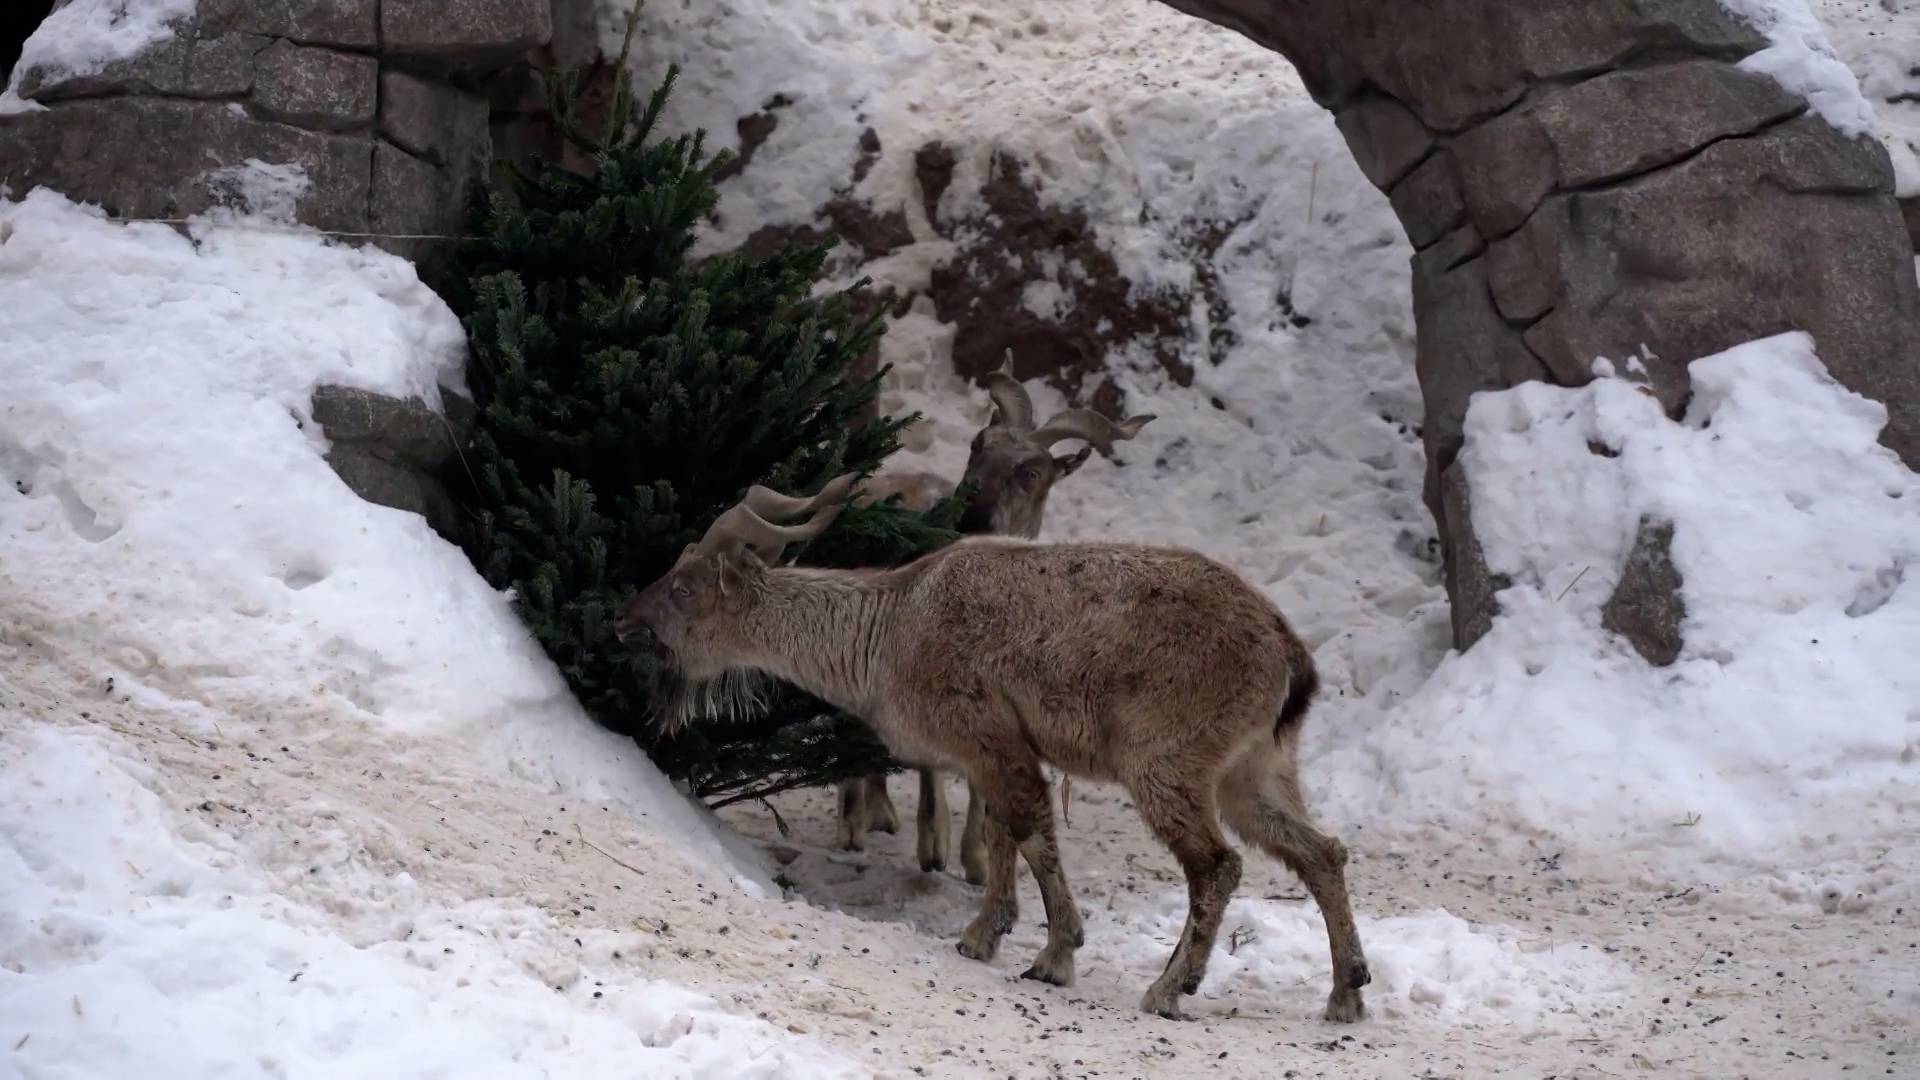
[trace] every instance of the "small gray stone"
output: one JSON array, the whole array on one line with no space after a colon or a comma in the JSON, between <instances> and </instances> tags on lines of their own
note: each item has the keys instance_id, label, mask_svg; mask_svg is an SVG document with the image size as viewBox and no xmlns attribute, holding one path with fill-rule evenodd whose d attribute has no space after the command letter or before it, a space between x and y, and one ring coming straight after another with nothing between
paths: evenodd
<instances>
[{"instance_id":1,"label":"small gray stone","mask_svg":"<svg viewBox=\"0 0 1920 1080\"><path fill-rule=\"evenodd\" d=\"M1602 609L1602 627L1625 638L1652 666L1670 666L1681 653L1686 612L1681 576L1670 558L1674 529L1671 523L1642 519L1614 591Z\"/></svg>"},{"instance_id":2,"label":"small gray stone","mask_svg":"<svg viewBox=\"0 0 1920 1080\"><path fill-rule=\"evenodd\" d=\"M1396 185L1388 197L1416 251L1429 246L1460 224L1466 216L1453 154L1444 149L1431 155Z\"/></svg>"},{"instance_id":3,"label":"small gray stone","mask_svg":"<svg viewBox=\"0 0 1920 1080\"><path fill-rule=\"evenodd\" d=\"M297 205L297 220L323 229L365 231L372 143L369 138L322 133L255 119L238 104L165 98L112 97L58 102L43 111L0 116L0 181L21 192L39 183L79 200L99 203L112 214L134 217L176 217L198 213L225 200L212 174L223 167L244 165L249 159L298 167L310 182L309 192Z\"/></svg>"},{"instance_id":4,"label":"small gray stone","mask_svg":"<svg viewBox=\"0 0 1920 1080\"><path fill-rule=\"evenodd\" d=\"M549 41L552 35L551 0L383 0L380 10L382 51L387 55L437 59L475 70L493 70L507 65L531 49Z\"/></svg>"},{"instance_id":5,"label":"small gray stone","mask_svg":"<svg viewBox=\"0 0 1920 1080\"><path fill-rule=\"evenodd\" d=\"M1384 191L1389 190L1427 153L1434 140L1411 111L1397 101L1377 95L1364 98L1341 109L1336 116L1336 123L1362 171L1374 185Z\"/></svg>"},{"instance_id":6,"label":"small gray stone","mask_svg":"<svg viewBox=\"0 0 1920 1080\"><path fill-rule=\"evenodd\" d=\"M471 152L474 141L486 138L489 110L487 100L445 84L404 72L390 71L381 74L379 132L409 153L436 164L445 164Z\"/></svg>"},{"instance_id":7,"label":"small gray stone","mask_svg":"<svg viewBox=\"0 0 1920 1080\"><path fill-rule=\"evenodd\" d=\"M252 98L262 113L271 118L305 127L338 130L366 127L373 122L379 72L376 58L293 44L284 40L276 42L259 55L259 74Z\"/></svg>"},{"instance_id":8,"label":"small gray stone","mask_svg":"<svg viewBox=\"0 0 1920 1080\"><path fill-rule=\"evenodd\" d=\"M268 38L240 33L197 38L193 24L183 23L174 37L131 58L110 62L100 71L83 75L28 69L21 73L21 96L44 103L112 94L152 94L198 98L239 97L252 90L256 76L256 56L270 44Z\"/></svg>"}]
</instances>

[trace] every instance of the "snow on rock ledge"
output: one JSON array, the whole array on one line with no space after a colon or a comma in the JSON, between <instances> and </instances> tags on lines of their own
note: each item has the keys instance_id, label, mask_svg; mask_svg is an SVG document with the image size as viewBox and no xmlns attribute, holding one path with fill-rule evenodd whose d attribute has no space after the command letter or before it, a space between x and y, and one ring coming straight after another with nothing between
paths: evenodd
<instances>
[{"instance_id":1,"label":"snow on rock ledge","mask_svg":"<svg viewBox=\"0 0 1920 1080\"><path fill-rule=\"evenodd\" d=\"M631 742L593 726L508 606L419 516L361 502L325 463L326 441L311 416L313 387L322 382L439 404L441 383L458 384L464 339L455 318L398 257L331 245L310 234L196 226L193 240L160 226L118 224L47 191L0 204L0 309L7 310L0 388L0 616L96 654L124 689L189 709L281 719L289 738L362 737L385 753L457 753L459 767L647 814L695 856L727 868L750 888L765 887L763 869L670 786Z\"/></svg>"},{"instance_id":2,"label":"snow on rock ledge","mask_svg":"<svg viewBox=\"0 0 1920 1080\"><path fill-rule=\"evenodd\" d=\"M1901 834L1910 818L1920 750L1919 588L1910 577L1920 558L1920 481L1874 439L1887 416L1881 406L1841 388L1824 370L1804 333L1752 342L1691 365L1696 395L1683 420L1671 422L1637 380L1606 376L1576 390L1532 383L1473 399L1462 460L1473 491L1472 516L1489 568L1510 580L1488 635L1468 653L1450 658L1420 692L1338 759L1381 785L1345 796L1378 807L1403 806L1432 821L1486 817L1499 829L1572 841L1578 851L1638 850L1785 867L1837 858L1835 848ZM1672 524L1671 557L1686 602L1682 646L1672 667L1654 668L1602 628L1602 612L1646 522Z\"/></svg>"}]
</instances>

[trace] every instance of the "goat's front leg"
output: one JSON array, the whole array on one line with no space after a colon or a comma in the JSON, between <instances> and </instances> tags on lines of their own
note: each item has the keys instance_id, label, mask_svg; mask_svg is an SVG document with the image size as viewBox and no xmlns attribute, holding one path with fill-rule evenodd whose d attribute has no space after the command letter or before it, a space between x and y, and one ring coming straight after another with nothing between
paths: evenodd
<instances>
[{"instance_id":1,"label":"goat's front leg","mask_svg":"<svg viewBox=\"0 0 1920 1080\"><path fill-rule=\"evenodd\" d=\"M937 872L945 869L949 860L950 817L944 776L930 769L919 769L919 802L917 812L917 853L921 869L926 872Z\"/></svg>"},{"instance_id":2,"label":"goat's front leg","mask_svg":"<svg viewBox=\"0 0 1920 1080\"><path fill-rule=\"evenodd\" d=\"M878 772L863 779L867 787L866 798L867 828L892 835L898 831L898 816L888 790L888 774Z\"/></svg>"},{"instance_id":3,"label":"goat's front leg","mask_svg":"<svg viewBox=\"0 0 1920 1080\"><path fill-rule=\"evenodd\" d=\"M988 806L983 827L984 836L986 888L979 913L965 930L957 946L959 953L971 959L989 961L994 957L1000 940L1015 924L1018 914L1015 878L1017 846L1004 815Z\"/></svg>"},{"instance_id":4,"label":"goat's front leg","mask_svg":"<svg viewBox=\"0 0 1920 1080\"><path fill-rule=\"evenodd\" d=\"M857 777L839 782L837 793L839 818L837 847L844 850L858 851L864 849L864 838L867 827L867 796L868 788L865 777Z\"/></svg>"}]
</instances>

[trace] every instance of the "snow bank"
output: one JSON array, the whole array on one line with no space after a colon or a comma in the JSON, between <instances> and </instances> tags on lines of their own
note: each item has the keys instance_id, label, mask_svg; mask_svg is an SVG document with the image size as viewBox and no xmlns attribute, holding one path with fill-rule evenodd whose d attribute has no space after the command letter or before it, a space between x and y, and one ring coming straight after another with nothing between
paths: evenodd
<instances>
[{"instance_id":1,"label":"snow bank","mask_svg":"<svg viewBox=\"0 0 1920 1080\"><path fill-rule=\"evenodd\" d=\"M1628 379L1605 377L1577 390L1534 384L1474 398L1463 458L1473 494L1473 521L1492 571L1512 577L1491 632L1464 655L1451 658L1407 704L1383 713L1364 741L1333 750L1346 802L1458 827L1475 818L1587 852L1636 851L1780 868L1832 860L1835 846L1901 835L1910 824L1920 736L1920 592L1906 578L1920 556L1920 483L1875 440L1885 409L1842 388L1824 372L1806 335L1787 333L1693 363L1694 398L1683 421L1668 421L1653 398ZM1685 584L1685 648L1674 666L1654 669L1599 623L1642 518L1673 523L1672 559Z\"/></svg>"},{"instance_id":2,"label":"snow bank","mask_svg":"<svg viewBox=\"0 0 1920 1080\"><path fill-rule=\"evenodd\" d=\"M1376 1018L1404 1018L1420 1024L1453 1029L1505 1029L1528 1032L1548 1030L1619 1004L1635 984L1629 968L1592 946L1499 926L1477 927L1441 908L1410 915L1358 920L1373 980L1366 993L1369 1008ZM1258 1000L1305 985L1313 989L1315 1007L1324 999L1328 958L1325 922L1313 904L1241 899L1231 902L1221 925L1221 945L1212 956L1200 996L1231 1001ZM1137 966L1144 972L1159 968L1183 929L1188 904L1183 890L1163 893L1158 910L1140 919L1140 931L1128 939Z\"/></svg>"},{"instance_id":3,"label":"snow bank","mask_svg":"<svg viewBox=\"0 0 1920 1080\"><path fill-rule=\"evenodd\" d=\"M417 739L458 743L473 769L650 815L701 857L733 868L748 888L764 887L764 876L748 857L730 858L711 819L685 801L630 742L593 726L508 606L419 516L361 502L321 459L326 444L309 416L311 389L321 381L439 402L440 385L458 382L464 342L458 322L404 261L377 251L331 246L307 231L226 228L205 220L191 240L161 226L120 225L45 190L0 205L0 310L8 311L0 369L0 614L89 645L126 688L224 714L281 716L292 740L359 731L404 753Z\"/></svg>"},{"instance_id":4,"label":"snow bank","mask_svg":"<svg viewBox=\"0 0 1920 1080\"><path fill-rule=\"evenodd\" d=\"M545 1075L715 1077L855 1076L860 1074L764 1023L731 1015L707 998L672 986L596 971L615 987L605 995L559 994L513 961L503 943L545 922L535 910L481 901L448 911L423 908L384 939L358 945L342 938L332 916L293 901L255 870L225 834L173 809L187 802L103 731L11 722L0 730L0 896L0 1035L19 1074L45 1078L127 1076L196 1078L219 1075L484 1076Z\"/></svg>"},{"instance_id":5,"label":"snow bank","mask_svg":"<svg viewBox=\"0 0 1920 1080\"><path fill-rule=\"evenodd\" d=\"M1746 20L1768 37L1771 46L1743 60L1741 68L1770 76L1789 91L1805 98L1811 107L1833 127L1848 135L1859 136L1874 134L1874 114L1852 70L1839 58L1807 0L1719 0L1722 7Z\"/></svg>"},{"instance_id":6,"label":"snow bank","mask_svg":"<svg viewBox=\"0 0 1920 1080\"><path fill-rule=\"evenodd\" d=\"M49 75L90 75L103 71L111 63L131 58L172 37L171 23L193 16L198 0L73 0L52 12L25 41L8 86L0 96L0 114L33 107L18 96L19 81L30 68Z\"/></svg>"},{"instance_id":7,"label":"snow bank","mask_svg":"<svg viewBox=\"0 0 1920 1080\"><path fill-rule=\"evenodd\" d=\"M899 209L924 243L919 250L867 269L883 281L911 289L948 249L927 230L913 158L923 143L939 139L960 155L942 210L960 214L983 208L977 193L991 152L1008 151L1036 167L1047 203L1085 208L1126 272L1143 288L1190 284L1190 271L1164 251L1182 222L1258 204L1242 178L1257 174L1299 132L1275 110L1310 102L1289 64L1238 35L1147 0L1107 3L1073 0L1030 10L985 0L942 4L936 13L908 0L872 0L826 5L790 0L749 0L725 5L645 5L632 62L643 86L677 61L684 69L665 122L676 129L705 128L714 148L740 149L736 121L766 109L777 122L744 174L724 185L719 226L702 241L711 250L731 249L762 225L810 222L829 193L850 183L864 130L873 129L881 150L852 193L878 210ZM598 13L603 43L617 50L628 3L602 0ZM1142 199L1150 203L1153 221L1141 221Z\"/></svg>"}]
</instances>

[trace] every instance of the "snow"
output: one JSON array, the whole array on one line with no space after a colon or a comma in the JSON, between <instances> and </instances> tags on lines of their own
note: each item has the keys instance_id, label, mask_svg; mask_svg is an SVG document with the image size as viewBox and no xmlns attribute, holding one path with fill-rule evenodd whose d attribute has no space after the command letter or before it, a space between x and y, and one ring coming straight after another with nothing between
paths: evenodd
<instances>
[{"instance_id":1,"label":"snow","mask_svg":"<svg viewBox=\"0 0 1920 1080\"><path fill-rule=\"evenodd\" d=\"M44 1077L267 1075L504 1076L540 1074L765 1077L858 1075L816 1054L782 1047L765 1025L725 1012L708 999L667 984L631 982L603 1010L585 1010L521 968L497 939L537 930L544 916L482 900L446 910L423 904L388 940L349 941L330 912L290 899L287 884L270 879L223 833L174 812L180 797L105 732L11 722L0 734L0 773L7 777L8 798L0 801L0 889L10 900L0 915L0 1008L18 1075ZM405 876L355 884L391 889L396 906L421 900ZM743 1044L772 1051L749 1063Z\"/></svg>"},{"instance_id":2,"label":"snow","mask_svg":"<svg viewBox=\"0 0 1920 1080\"><path fill-rule=\"evenodd\" d=\"M1888 149L1894 165L1897 195L1920 198L1920 62L1920 0L1820 0L1817 13L1834 50L1856 74L1862 91L1873 104L1877 134Z\"/></svg>"},{"instance_id":3,"label":"snow","mask_svg":"<svg viewBox=\"0 0 1920 1080\"><path fill-rule=\"evenodd\" d=\"M8 86L0 94L0 114L27 110L35 107L20 97L17 91L26 72L34 69L44 74L84 76L99 73L115 62L131 58L172 37L171 24L194 15L198 0L72 0L49 14L26 40Z\"/></svg>"},{"instance_id":4,"label":"snow","mask_svg":"<svg viewBox=\"0 0 1920 1080\"><path fill-rule=\"evenodd\" d=\"M1337 758L1342 765L1370 764L1379 796L1446 821L1509 816L1516 826L1562 836L1588 851L1645 853L1669 869L1719 860L1748 869L1818 864L1833 857L1832 844L1896 837L1916 806L1911 794L1920 747L1920 676L1906 660L1920 641L1920 596L1905 577L1920 555L1920 483L1876 438L1886 411L1833 382L1802 333L1753 342L1691 365L1695 395L1683 420L1671 422L1637 382L1610 376L1575 390L1532 384L1473 400L1462 459L1473 495L1474 524L1491 571L1511 577L1491 634L1466 654L1450 659L1410 701ZM1601 628L1601 616L1643 518L1674 524L1672 559L1683 581L1685 646L1675 666L1657 670ZM1430 736L1444 717L1446 740Z\"/></svg>"},{"instance_id":5,"label":"snow","mask_svg":"<svg viewBox=\"0 0 1920 1080\"><path fill-rule=\"evenodd\" d=\"M159 226L119 224L48 191L0 203L0 306L8 311L0 401L0 645L78 651L94 685L192 747L241 737L248 761L343 754L377 776L414 771L594 805L610 820L644 821L657 837L655 863L703 867L753 897L771 890L760 857L683 798L631 743L591 724L501 596L417 516L363 503L332 474L309 413L311 390L322 381L438 402L441 385L457 385L464 344L457 322L403 260L226 211L195 223L189 237ZM416 895L406 861L378 869L390 827L342 828L363 811L322 796L282 804L289 831L242 853L180 815L205 799L127 761L128 748L106 731L56 731L1 696L8 718L1 891L20 900L0 932L7 1015L30 1019L48 1075L101 1075L164 1059L179 1075L203 1075L215 1065L249 1068L269 1031L287 1069L502 1071L526 1057L607 1065L664 1046L663 1070L734 1073L741 1023L686 992L629 979L614 1015L595 1022L550 999L552 992L496 937L559 936L523 898L458 906ZM282 190L294 178L272 170L235 178L244 190ZM229 1041L182 1037L214 1023ZM429 1054L419 1034L457 1036ZM314 965L295 985L288 966Z\"/></svg>"},{"instance_id":6,"label":"snow","mask_svg":"<svg viewBox=\"0 0 1920 1080\"><path fill-rule=\"evenodd\" d=\"M1755 1074L1911 1063L1920 1016L1911 956L1920 857L1908 836L1917 743L1914 478L1872 442L1882 415L1823 376L1814 342L1786 335L1695 363L1697 400L1673 423L1622 378L1482 397L1467 463L1490 560L1516 580L1487 639L1455 655L1426 508L1403 233L1285 64L1239 37L1144 1L1059 3L1038 14L982 0L646 5L636 46L645 83L673 59L686 66L670 119L736 145L736 121L783 95L774 132L726 194L703 251L729 246L763 225L811 221L825 191L849 184L866 127L883 147L853 197L905 214L917 242L881 261L835 269L912 289L953 249L926 222L911 155L937 136L961 157L944 211L969 213L987 156L1002 149L1033 165L1045 200L1085 211L1137 288L1187 292L1204 270L1230 301L1219 364L1194 347L1195 386L1171 387L1142 356L1114 358L1129 408L1161 419L1054 491L1045 534L1188 544L1228 561L1270 592L1315 651L1327 687L1309 719L1302 771L1311 806L1352 848L1351 888L1374 975L1367 1025L1325 1026L1325 926L1285 869L1252 855L1188 1026L1142 1018L1133 1007L1178 934L1185 889L1118 791L1076 786L1061 848L1088 924L1078 986L1063 992L1013 979L1042 941L1035 890L994 965L966 963L950 947L978 891L914 867L910 830L861 855L831 851L832 793L803 791L726 811L727 832L681 798L631 747L588 724L503 601L414 516L361 503L326 468L307 400L321 381L427 398L458 385L459 327L401 261L322 242L282 216L301 177L264 162L229 175L239 201L189 231L118 225L43 191L0 205L0 641L0 1063L34 1075L382 1074L905 1075L1141 1074L1214 1068L1222 1075L1486 1075ZM885 408L928 412L903 462L957 473L988 404L950 372L952 332L921 303L889 320ZM1599 611L1643 513L1673 519L1689 614L1685 655L1656 670L1599 627ZM1826 0L1819 15L1890 127L1913 20ZM1847 119L1852 108L1804 23L1778 20L1773 60ZM1022 298L1034 312L1065 310L1075 290L1041 285ZM1210 255L1186 235L1196 220L1232 223ZM760 862L770 848L792 892L777 904ZM601 30L616 35L627 4L606 2Z\"/></svg>"},{"instance_id":7,"label":"snow","mask_svg":"<svg viewBox=\"0 0 1920 1080\"><path fill-rule=\"evenodd\" d=\"M1808 0L1719 0L1721 6L1742 18L1766 35L1771 45L1740 62L1743 69L1770 76L1791 92L1805 97L1814 111L1840 132L1857 137L1874 134L1874 109L1863 94L1854 73L1835 51Z\"/></svg>"}]
</instances>

